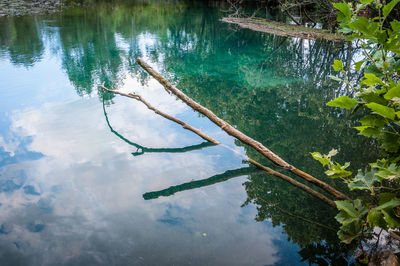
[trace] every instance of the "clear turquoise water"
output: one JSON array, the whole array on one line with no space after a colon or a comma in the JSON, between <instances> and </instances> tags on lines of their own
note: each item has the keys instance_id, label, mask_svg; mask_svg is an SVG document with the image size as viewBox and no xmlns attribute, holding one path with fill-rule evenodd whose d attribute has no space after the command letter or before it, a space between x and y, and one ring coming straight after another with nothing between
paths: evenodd
<instances>
[{"instance_id":1,"label":"clear turquoise water","mask_svg":"<svg viewBox=\"0 0 400 266\"><path fill-rule=\"evenodd\" d=\"M97 87L104 81L111 88L137 92L156 107L189 123L241 153L270 165L254 151L230 137L204 117L198 115L174 97L169 95L134 62L137 57L141 57L187 94L247 134L261 142L292 164L323 179L323 169L311 159L310 151L328 152L332 148L340 149L339 162L351 160L354 170L374 158L374 149L366 154L360 152L369 141L355 134L355 118L348 113L324 106L326 102L346 92L327 77L333 72L330 66L336 58L350 60L354 52L345 45L280 37L238 28L219 21L226 7L195 2L99 2L91 7L69 9L56 15L0 18L0 265L270 265L323 264L344 265L350 258L353 247L339 245L336 235L335 211L309 195L274 177L255 170L241 157L222 147L205 145L199 137L154 114L137 101L102 93ZM329 226L332 230L301 220L298 216Z\"/></svg>"}]
</instances>

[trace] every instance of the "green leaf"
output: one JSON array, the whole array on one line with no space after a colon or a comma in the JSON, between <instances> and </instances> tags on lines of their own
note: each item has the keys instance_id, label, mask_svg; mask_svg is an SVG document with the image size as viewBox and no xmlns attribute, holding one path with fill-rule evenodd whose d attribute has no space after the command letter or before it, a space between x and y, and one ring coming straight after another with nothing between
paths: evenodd
<instances>
[{"instance_id":1,"label":"green leaf","mask_svg":"<svg viewBox=\"0 0 400 266\"><path fill-rule=\"evenodd\" d=\"M397 165L393 163L388 166L390 167L381 167L377 168L379 169L377 173L376 174L380 179L381 183L384 179L391 180L392 180L400 177L400 168L396 166Z\"/></svg>"},{"instance_id":2,"label":"green leaf","mask_svg":"<svg viewBox=\"0 0 400 266\"><path fill-rule=\"evenodd\" d=\"M347 215L347 217L352 219L354 218L358 219L362 219L364 215L368 212L368 208L364 206L361 200L357 199L352 202L348 201L350 200L335 201L337 209L338 208L342 213L343 211L343 216ZM341 224L345 224L347 223L343 223Z\"/></svg>"},{"instance_id":3,"label":"green leaf","mask_svg":"<svg viewBox=\"0 0 400 266\"><path fill-rule=\"evenodd\" d=\"M347 96L341 96L327 103L327 106L337 107L341 108L350 109L354 107L357 103L357 100L355 99L350 98Z\"/></svg>"},{"instance_id":4,"label":"green leaf","mask_svg":"<svg viewBox=\"0 0 400 266\"><path fill-rule=\"evenodd\" d=\"M398 85L394 87L388 90L388 91L384 96L385 99L389 100L395 97L400 97L400 85Z\"/></svg>"},{"instance_id":5,"label":"green leaf","mask_svg":"<svg viewBox=\"0 0 400 266\"><path fill-rule=\"evenodd\" d=\"M329 170L325 171L325 173L328 177L333 178L341 178L350 176L353 173L351 172L346 170L340 169L336 169L332 170Z\"/></svg>"},{"instance_id":6,"label":"green leaf","mask_svg":"<svg viewBox=\"0 0 400 266\"><path fill-rule=\"evenodd\" d=\"M316 160L320 162L323 166L329 165L330 163L330 159L325 156L322 155L318 152L315 152L311 153L312 157Z\"/></svg>"},{"instance_id":7,"label":"green leaf","mask_svg":"<svg viewBox=\"0 0 400 266\"><path fill-rule=\"evenodd\" d=\"M346 25L349 27L365 35L362 36L367 39L377 39L376 34L379 28L379 24L375 22L369 21L367 18L363 17L359 17Z\"/></svg>"},{"instance_id":8,"label":"green leaf","mask_svg":"<svg viewBox=\"0 0 400 266\"><path fill-rule=\"evenodd\" d=\"M359 222L355 222L353 223L349 223L351 224L341 226L341 227L337 234L340 240L345 243L348 244L349 244L354 240L360 237L362 233L362 224Z\"/></svg>"},{"instance_id":9,"label":"green leaf","mask_svg":"<svg viewBox=\"0 0 400 266\"><path fill-rule=\"evenodd\" d=\"M390 228L399 228L400 226L400 219L396 217L396 216L393 210L382 210L383 215L384 213L384 218L386 222Z\"/></svg>"},{"instance_id":10,"label":"green leaf","mask_svg":"<svg viewBox=\"0 0 400 266\"><path fill-rule=\"evenodd\" d=\"M361 135L370 138L370 137L374 138L378 138L379 134L380 134L380 130L374 127L368 126L359 126L357 127L353 127L358 130L359 130L359 135Z\"/></svg>"},{"instance_id":11,"label":"green leaf","mask_svg":"<svg viewBox=\"0 0 400 266\"><path fill-rule=\"evenodd\" d=\"M379 205L383 205L384 203L388 202L393 199L396 195L395 193L390 193L384 192L386 193L380 193L379 196Z\"/></svg>"},{"instance_id":12,"label":"green leaf","mask_svg":"<svg viewBox=\"0 0 400 266\"><path fill-rule=\"evenodd\" d=\"M381 228L386 229L387 226L382 213L376 209L374 208L370 210L367 217L367 220L371 228L377 226Z\"/></svg>"},{"instance_id":13,"label":"green leaf","mask_svg":"<svg viewBox=\"0 0 400 266\"><path fill-rule=\"evenodd\" d=\"M395 119L395 110L392 108L375 103L369 103L365 105L375 113L380 115L386 118L393 120Z\"/></svg>"},{"instance_id":14,"label":"green leaf","mask_svg":"<svg viewBox=\"0 0 400 266\"><path fill-rule=\"evenodd\" d=\"M379 117L371 115L368 115L360 119L361 124L364 126L369 126L381 128L385 126L386 125L386 121L381 117Z\"/></svg>"},{"instance_id":15,"label":"green leaf","mask_svg":"<svg viewBox=\"0 0 400 266\"><path fill-rule=\"evenodd\" d=\"M379 78L375 76L375 75L371 73L367 73L366 75L365 73L364 81L363 79L362 84L364 84L368 86L371 86L377 84L383 85L383 81Z\"/></svg>"},{"instance_id":16,"label":"green leaf","mask_svg":"<svg viewBox=\"0 0 400 266\"><path fill-rule=\"evenodd\" d=\"M362 60L360 61L359 61L355 63L355 67L356 71L359 71L361 67L364 63L366 60Z\"/></svg>"},{"instance_id":17,"label":"green leaf","mask_svg":"<svg viewBox=\"0 0 400 266\"><path fill-rule=\"evenodd\" d=\"M392 1L385 5L382 10L382 13L384 17L387 17L395 6L399 3L400 0L392 0Z\"/></svg>"},{"instance_id":18,"label":"green leaf","mask_svg":"<svg viewBox=\"0 0 400 266\"><path fill-rule=\"evenodd\" d=\"M361 88L359 92L355 95L359 98L367 102L368 103L374 102L383 105L387 105L388 103L388 101L379 95L377 90L376 89L372 87L367 87L369 88Z\"/></svg>"},{"instance_id":19,"label":"green leaf","mask_svg":"<svg viewBox=\"0 0 400 266\"><path fill-rule=\"evenodd\" d=\"M367 4L372 2L374 0L361 0L359 1L363 4Z\"/></svg>"},{"instance_id":20,"label":"green leaf","mask_svg":"<svg viewBox=\"0 0 400 266\"><path fill-rule=\"evenodd\" d=\"M353 180L349 183L348 184L348 188L349 186L350 190L369 190L372 192L373 192L372 185L377 181L379 181L372 171L369 171L364 174L363 173L360 169L357 174Z\"/></svg>"},{"instance_id":21,"label":"green leaf","mask_svg":"<svg viewBox=\"0 0 400 266\"><path fill-rule=\"evenodd\" d=\"M369 64L368 66L367 64L364 70L364 73L371 73L378 77L383 77L384 75L384 74L381 69L377 67L377 66L373 64Z\"/></svg>"},{"instance_id":22,"label":"green leaf","mask_svg":"<svg viewBox=\"0 0 400 266\"><path fill-rule=\"evenodd\" d=\"M396 198L394 198L389 201L381 205L376 208L378 210L389 210L400 205L400 199Z\"/></svg>"},{"instance_id":23,"label":"green leaf","mask_svg":"<svg viewBox=\"0 0 400 266\"><path fill-rule=\"evenodd\" d=\"M396 20L392 20L394 21L390 22L392 28L394 32L400 31L400 22Z\"/></svg>"},{"instance_id":24,"label":"green leaf","mask_svg":"<svg viewBox=\"0 0 400 266\"><path fill-rule=\"evenodd\" d=\"M337 19L340 23L340 21L344 22L346 21L350 21L352 12L350 6L346 3L342 2L344 3L334 3L332 4L336 9L340 11L341 12L337 14Z\"/></svg>"},{"instance_id":25,"label":"green leaf","mask_svg":"<svg viewBox=\"0 0 400 266\"><path fill-rule=\"evenodd\" d=\"M334 64L332 66L335 71L338 71L344 68L343 62L340 60L334 60Z\"/></svg>"}]
</instances>

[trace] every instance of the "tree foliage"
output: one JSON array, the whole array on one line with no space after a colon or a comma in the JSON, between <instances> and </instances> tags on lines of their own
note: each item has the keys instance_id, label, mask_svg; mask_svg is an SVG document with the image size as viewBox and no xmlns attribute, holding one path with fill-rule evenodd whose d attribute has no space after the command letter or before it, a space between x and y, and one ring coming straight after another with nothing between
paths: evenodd
<instances>
[{"instance_id":1,"label":"tree foliage","mask_svg":"<svg viewBox=\"0 0 400 266\"><path fill-rule=\"evenodd\" d=\"M325 173L332 178L340 177L350 189L365 193L353 201L335 201L339 212L336 219L341 225L338 235L343 242L348 244L354 240L363 240L372 236L375 226L385 230L400 228L400 185L399 181L400 173L400 69L400 22L396 20L389 21L388 17L400 0L392 0L383 5L380 1L362 0L358 5L344 2L332 4L338 11L337 19L340 23L340 30L345 33L350 33L348 40L359 44L362 50L363 59L353 64L354 69L362 72L362 78L357 82L348 81L347 73L344 69L342 61L336 60L332 66L335 71L339 71L339 76L334 79L342 81L349 90L355 92L355 97L341 96L327 103L328 106L339 107L362 113L362 117L359 121L361 125L355 127L359 134L365 137L373 139L379 143L381 158L374 163L370 163L364 170L359 170L355 176L350 172L346 170L348 163L343 166L336 162L332 161L332 156L324 155L315 152L311 155L329 169ZM371 18L360 16L360 12L367 8L377 9L379 15ZM368 147L365 147L367 153Z\"/></svg>"}]
</instances>

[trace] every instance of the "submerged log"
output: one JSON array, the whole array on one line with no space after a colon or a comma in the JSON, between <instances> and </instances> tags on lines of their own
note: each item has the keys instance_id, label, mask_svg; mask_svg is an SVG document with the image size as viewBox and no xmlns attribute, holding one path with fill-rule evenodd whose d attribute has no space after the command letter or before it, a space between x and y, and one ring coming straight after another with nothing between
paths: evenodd
<instances>
[{"instance_id":1,"label":"submerged log","mask_svg":"<svg viewBox=\"0 0 400 266\"><path fill-rule=\"evenodd\" d=\"M331 33L327 30L310 28L299 25L288 24L281 22L273 21L261 18L245 18L225 17L221 19L221 21L232 24L235 24L243 28L247 28L256 31L263 32L280 36L291 37L295 37L305 39L320 39L327 40L335 42L341 42L345 41L346 37L345 35L336 33Z\"/></svg>"},{"instance_id":2,"label":"submerged log","mask_svg":"<svg viewBox=\"0 0 400 266\"><path fill-rule=\"evenodd\" d=\"M241 142L250 146L256 150L276 165L291 172L300 177L320 187L338 199L350 199L350 198L324 182L299 169L288 163L259 142L246 135L232 126L228 123L217 116L210 110L196 102L171 84L168 81L142 60L138 57L137 63L164 86L166 90L174 94L193 109L206 116L214 123L227 133L241 141Z\"/></svg>"}]
</instances>

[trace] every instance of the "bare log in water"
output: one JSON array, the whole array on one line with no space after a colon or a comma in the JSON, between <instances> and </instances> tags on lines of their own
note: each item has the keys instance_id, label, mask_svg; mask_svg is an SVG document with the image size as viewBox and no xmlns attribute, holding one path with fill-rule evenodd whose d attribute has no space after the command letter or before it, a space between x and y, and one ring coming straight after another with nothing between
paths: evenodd
<instances>
[{"instance_id":1,"label":"bare log in water","mask_svg":"<svg viewBox=\"0 0 400 266\"><path fill-rule=\"evenodd\" d=\"M160 111L152 106L148 103L140 96L136 94L130 93L125 93L114 90L109 89L105 87L103 83L101 87L105 90L112 93L118 94L122 96L128 97L139 101L146 105L149 109L153 111L157 114L162 116L167 119L177 123L181 125L186 129L190 130L204 139L209 141L214 144L218 145L220 143L211 137L207 135L201 131L193 127L178 119ZM295 180L288 176L283 174L263 165L252 159L244 156L250 163L272 175L276 176L303 190L304 191L314 196L333 207L336 207L336 204L331 200L325 196L318 192Z\"/></svg>"},{"instance_id":2,"label":"bare log in water","mask_svg":"<svg viewBox=\"0 0 400 266\"><path fill-rule=\"evenodd\" d=\"M210 110L196 102L171 84L168 81L142 60L139 58L136 60L139 65L164 86L164 88L174 94L193 109L199 112L209 118L214 123L227 133L241 141L243 143L252 147L276 165L287 170L304 179L320 187L338 199L350 199L350 198L324 182L299 169L288 163L259 142L246 135L232 126L228 123L217 116Z\"/></svg>"}]
</instances>

